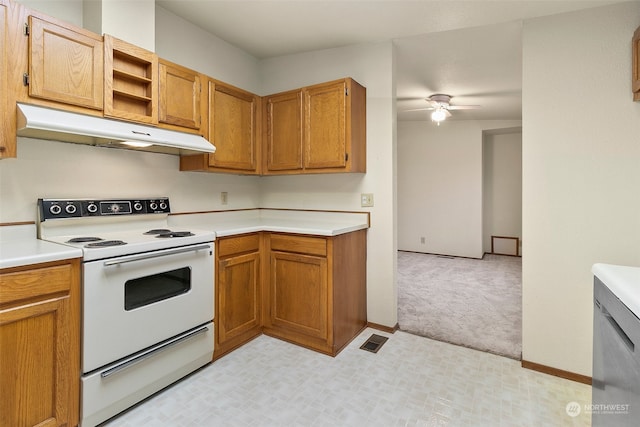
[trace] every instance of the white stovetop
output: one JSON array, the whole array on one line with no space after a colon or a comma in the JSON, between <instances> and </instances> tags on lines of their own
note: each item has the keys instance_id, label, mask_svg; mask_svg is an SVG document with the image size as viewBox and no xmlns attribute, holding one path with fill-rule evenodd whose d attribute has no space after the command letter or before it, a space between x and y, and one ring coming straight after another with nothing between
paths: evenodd
<instances>
[{"instance_id":1,"label":"white stovetop","mask_svg":"<svg viewBox=\"0 0 640 427\"><path fill-rule=\"evenodd\" d=\"M610 264L597 263L593 265L592 270L593 274L601 280L620 300L624 304L640 319L640 267L614 265Z\"/></svg>"}]
</instances>

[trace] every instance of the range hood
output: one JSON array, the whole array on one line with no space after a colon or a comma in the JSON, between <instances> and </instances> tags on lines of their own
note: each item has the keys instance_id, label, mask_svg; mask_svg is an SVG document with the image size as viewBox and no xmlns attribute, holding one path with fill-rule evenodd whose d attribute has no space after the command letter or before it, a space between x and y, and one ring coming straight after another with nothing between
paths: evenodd
<instances>
[{"instance_id":1,"label":"range hood","mask_svg":"<svg viewBox=\"0 0 640 427\"><path fill-rule=\"evenodd\" d=\"M77 143L108 147L121 148L178 155L204 153L215 153L215 146L201 136L132 123L74 113L37 106L17 103L17 132L18 136Z\"/></svg>"}]
</instances>

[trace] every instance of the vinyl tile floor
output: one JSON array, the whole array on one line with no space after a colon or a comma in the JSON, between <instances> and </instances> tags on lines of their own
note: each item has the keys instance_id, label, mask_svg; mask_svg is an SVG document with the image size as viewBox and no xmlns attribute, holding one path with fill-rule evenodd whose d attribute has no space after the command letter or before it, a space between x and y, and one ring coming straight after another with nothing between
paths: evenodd
<instances>
[{"instance_id":1,"label":"vinyl tile floor","mask_svg":"<svg viewBox=\"0 0 640 427\"><path fill-rule=\"evenodd\" d=\"M522 368L519 361L402 332L390 334L367 328L335 358L262 335L233 352L169 387L104 424L109 427L127 427L300 426L466 426L517 427L590 426L591 390L589 386ZM372 334L387 336L388 340L375 354L359 348Z\"/></svg>"}]
</instances>

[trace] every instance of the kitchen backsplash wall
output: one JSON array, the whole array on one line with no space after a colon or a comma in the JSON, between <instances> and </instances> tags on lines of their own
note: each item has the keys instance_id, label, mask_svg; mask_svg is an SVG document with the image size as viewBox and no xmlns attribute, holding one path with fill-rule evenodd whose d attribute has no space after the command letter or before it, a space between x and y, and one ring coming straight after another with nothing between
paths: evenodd
<instances>
[{"instance_id":1,"label":"kitchen backsplash wall","mask_svg":"<svg viewBox=\"0 0 640 427\"><path fill-rule=\"evenodd\" d=\"M179 157L165 154L136 152L131 150L104 148L24 138L18 138L18 158L2 160L0 164L0 223L27 221L34 221L36 217L36 199L41 198L74 198L93 197L97 198L159 196L169 196L173 212L180 212L248 208L258 207L260 202L258 177L254 177L179 171ZM228 193L228 205L221 205L220 194L223 190Z\"/></svg>"}]
</instances>

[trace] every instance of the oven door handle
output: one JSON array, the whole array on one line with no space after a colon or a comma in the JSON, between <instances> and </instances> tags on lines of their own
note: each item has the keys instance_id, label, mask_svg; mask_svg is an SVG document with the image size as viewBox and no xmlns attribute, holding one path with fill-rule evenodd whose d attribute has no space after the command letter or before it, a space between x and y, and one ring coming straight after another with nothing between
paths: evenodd
<instances>
[{"instance_id":1,"label":"oven door handle","mask_svg":"<svg viewBox=\"0 0 640 427\"><path fill-rule=\"evenodd\" d=\"M204 326L186 334L175 338L174 339L152 348L138 355L123 361L110 369L104 371L99 375L103 378L106 378L146 359L153 356L159 352L208 331L209 330L208 326Z\"/></svg>"},{"instance_id":2,"label":"oven door handle","mask_svg":"<svg viewBox=\"0 0 640 427\"><path fill-rule=\"evenodd\" d=\"M105 261L103 266L107 267L132 262L156 258L178 254L201 250L206 249L211 249L210 245L199 245L190 247L178 248L170 250L166 250L159 253L158 252L152 253L143 254L121 257L115 260Z\"/></svg>"}]
</instances>

